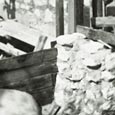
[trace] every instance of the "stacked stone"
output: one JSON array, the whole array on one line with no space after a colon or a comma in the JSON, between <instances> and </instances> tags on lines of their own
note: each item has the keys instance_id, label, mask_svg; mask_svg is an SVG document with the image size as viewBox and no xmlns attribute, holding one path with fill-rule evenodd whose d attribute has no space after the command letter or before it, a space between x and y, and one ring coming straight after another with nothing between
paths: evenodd
<instances>
[{"instance_id":1,"label":"stacked stone","mask_svg":"<svg viewBox=\"0 0 115 115\"><path fill-rule=\"evenodd\" d=\"M58 115L101 115L103 111L108 110L108 111L115 110L115 58L115 53L113 52L111 47L110 47L105 43L99 41L95 41L88 39L82 34L78 33L73 33L75 34L61 36L57 38L57 44L56 46L58 50L57 61L58 71L56 82L54 97L55 97L55 101L61 108L59 112L58 111Z\"/></svg>"}]
</instances>

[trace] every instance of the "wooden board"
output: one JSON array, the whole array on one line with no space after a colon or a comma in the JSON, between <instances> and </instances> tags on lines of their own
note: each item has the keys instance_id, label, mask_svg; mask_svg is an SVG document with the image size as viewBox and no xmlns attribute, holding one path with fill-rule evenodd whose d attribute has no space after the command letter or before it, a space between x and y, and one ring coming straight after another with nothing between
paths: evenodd
<instances>
[{"instance_id":1,"label":"wooden board","mask_svg":"<svg viewBox=\"0 0 115 115\"><path fill-rule=\"evenodd\" d=\"M1 64L0 68L0 71L4 71L14 69L25 67L33 65L41 65L41 64L49 62L49 63L56 60L57 53L57 49L53 48L55 49L51 49L43 50L37 52L33 52L23 55L10 58L2 60L0 60L0 66Z\"/></svg>"},{"instance_id":2,"label":"wooden board","mask_svg":"<svg viewBox=\"0 0 115 115\"><path fill-rule=\"evenodd\" d=\"M64 8L63 4L64 0L56 0L56 36L63 35L64 33Z\"/></svg>"},{"instance_id":3,"label":"wooden board","mask_svg":"<svg viewBox=\"0 0 115 115\"><path fill-rule=\"evenodd\" d=\"M97 26L98 27L102 27L115 26L115 17L95 17L97 18L93 18L92 21L93 25Z\"/></svg>"},{"instance_id":4,"label":"wooden board","mask_svg":"<svg viewBox=\"0 0 115 115\"><path fill-rule=\"evenodd\" d=\"M17 39L26 43L31 44L29 45L35 46L37 42L40 35L41 35L40 31L39 31L35 29L33 29L23 25L23 24L16 22L12 20L6 20L8 21L4 21L0 22L0 36L4 36L8 35Z\"/></svg>"},{"instance_id":5,"label":"wooden board","mask_svg":"<svg viewBox=\"0 0 115 115\"><path fill-rule=\"evenodd\" d=\"M81 33L85 35L86 35L87 38L95 40L99 40L99 39L106 43L110 44L114 46L115 46L115 35L111 33L100 30L92 29L88 27L81 26L77 26L77 32Z\"/></svg>"},{"instance_id":6,"label":"wooden board","mask_svg":"<svg viewBox=\"0 0 115 115\"><path fill-rule=\"evenodd\" d=\"M76 30L76 25L78 24L79 25L83 25L83 0L69 0L68 7L68 17L69 21L67 22L69 22L68 27L68 33L74 33Z\"/></svg>"}]
</instances>

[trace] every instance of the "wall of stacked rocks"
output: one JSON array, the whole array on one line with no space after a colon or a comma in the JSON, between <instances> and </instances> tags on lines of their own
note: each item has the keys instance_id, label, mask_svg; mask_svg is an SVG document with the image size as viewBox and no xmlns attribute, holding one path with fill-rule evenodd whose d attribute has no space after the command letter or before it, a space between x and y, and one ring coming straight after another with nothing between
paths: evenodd
<instances>
[{"instance_id":1,"label":"wall of stacked rocks","mask_svg":"<svg viewBox=\"0 0 115 115\"><path fill-rule=\"evenodd\" d=\"M115 53L112 48L105 43L98 41L93 41L87 38L82 34L78 33L73 33L75 34L69 35L61 36L57 38L57 43L56 47L58 50L57 61L58 71L56 82L55 91L54 95L56 104L60 106L61 106L61 108L58 114L59 115L101 115L104 111L108 112L107 111L111 112L115 110ZM112 115L114 114L109 114Z\"/></svg>"}]
</instances>

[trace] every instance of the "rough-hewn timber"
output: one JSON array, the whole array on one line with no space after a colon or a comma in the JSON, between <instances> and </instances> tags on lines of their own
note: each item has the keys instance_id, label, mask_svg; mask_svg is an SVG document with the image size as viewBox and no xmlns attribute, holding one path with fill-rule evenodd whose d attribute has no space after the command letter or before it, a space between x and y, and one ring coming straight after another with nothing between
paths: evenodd
<instances>
[{"instance_id":1,"label":"rough-hewn timber","mask_svg":"<svg viewBox=\"0 0 115 115\"><path fill-rule=\"evenodd\" d=\"M106 43L110 44L114 46L115 46L115 35L111 33L100 30L92 29L87 27L81 26L77 26L77 32L81 33L85 35L86 35L87 38L95 40L99 40L99 39Z\"/></svg>"}]
</instances>

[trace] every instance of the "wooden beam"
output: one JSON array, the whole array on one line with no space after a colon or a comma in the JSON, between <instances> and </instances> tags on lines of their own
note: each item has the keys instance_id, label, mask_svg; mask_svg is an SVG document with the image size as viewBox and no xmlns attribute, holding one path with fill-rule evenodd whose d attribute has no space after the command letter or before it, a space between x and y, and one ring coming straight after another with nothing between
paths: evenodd
<instances>
[{"instance_id":1,"label":"wooden beam","mask_svg":"<svg viewBox=\"0 0 115 115\"><path fill-rule=\"evenodd\" d=\"M33 66L24 68L16 69L17 70L13 69L15 70L5 71L0 71L0 79L4 79L2 80L9 82L10 81L14 82L24 80L22 79L27 79L35 77L33 76L38 76L47 74L54 73L58 72L58 69L55 61L55 64L53 61L52 63L48 64L50 63L39 65Z\"/></svg>"},{"instance_id":2,"label":"wooden beam","mask_svg":"<svg viewBox=\"0 0 115 115\"><path fill-rule=\"evenodd\" d=\"M7 71L9 70L21 68L35 65L40 65L44 63L46 63L55 62L56 60L57 53L57 49L53 48L55 49L49 49L36 52L32 52L24 55L13 57L6 59L0 60L0 66L1 64L0 69L0 71L4 71L8 70Z\"/></svg>"},{"instance_id":3,"label":"wooden beam","mask_svg":"<svg viewBox=\"0 0 115 115\"><path fill-rule=\"evenodd\" d=\"M103 16L103 6L102 8L103 4L102 0L92 0L93 10L93 17L96 17Z\"/></svg>"},{"instance_id":4,"label":"wooden beam","mask_svg":"<svg viewBox=\"0 0 115 115\"><path fill-rule=\"evenodd\" d=\"M85 0L69 0L68 6L69 16L69 22L68 29L68 33L74 33L76 30L76 25L78 24L79 25L83 25L83 1Z\"/></svg>"},{"instance_id":5,"label":"wooden beam","mask_svg":"<svg viewBox=\"0 0 115 115\"><path fill-rule=\"evenodd\" d=\"M26 54L27 53L20 50L15 48L10 44L5 44L0 42L0 49L6 53L10 55L15 56Z\"/></svg>"},{"instance_id":6,"label":"wooden beam","mask_svg":"<svg viewBox=\"0 0 115 115\"><path fill-rule=\"evenodd\" d=\"M105 27L112 26L110 27L115 26L115 17L97 17L92 19L93 25L97 26L98 27Z\"/></svg>"},{"instance_id":7,"label":"wooden beam","mask_svg":"<svg viewBox=\"0 0 115 115\"><path fill-rule=\"evenodd\" d=\"M0 27L1 25L0 32L0 36L4 36L3 37L7 35L12 37L16 39L31 45L34 46L35 46L38 39L41 34L40 31L36 30L37 29L30 28L26 26L25 26L22 24L18 22L16 22L12 20L6 20L8 21L4 21L0 22Z\"/></svg>"},{"instance_id":8,"label":"wooden beam","mask_svg":"<svg viewBox=\"0 0 115 115\"><path fill-rule=\"evenodd\" d=\"M47 36L43 36L41 35L38 39L38 41L34 49L34 51L38 51L43 50L44 47L47 40Z\"/></svg>"},{"instance_id":9,"label":"wooden beam","mask_svg":"<svg viewBox=\"0 0 115 115\"><path fill-rule=\"evenodd\" d=\"M63 0L56 0L56 36L63 35L64 33L64 11Z\"/></svg>"},{"instance_id":10,"label":"wooden beam","mask_svg":"<svg viewBox=\"0 0 115 115\"><path fill-rule=\"evenodd\" d=\"M46 89L38 90L36 90L29 94L32 94L36 101L42 105L50 104L53 100L54 98L54 87L47 87Z\"/></svg>"},{"instance_id":11,"label":"wooden beam","mask_svg":"<svg viewBox=\"0 0 115 115\"><path fill-rule=\"evenodd\" d=\"M87 38L95 40L99 40L99 39L106 43L110 44L111 45L115 46L115 35L111 33L100 30L92 29L87 27L81 26L77 26L77 32L84 34Z\"/></svg>"}]
</instances>

